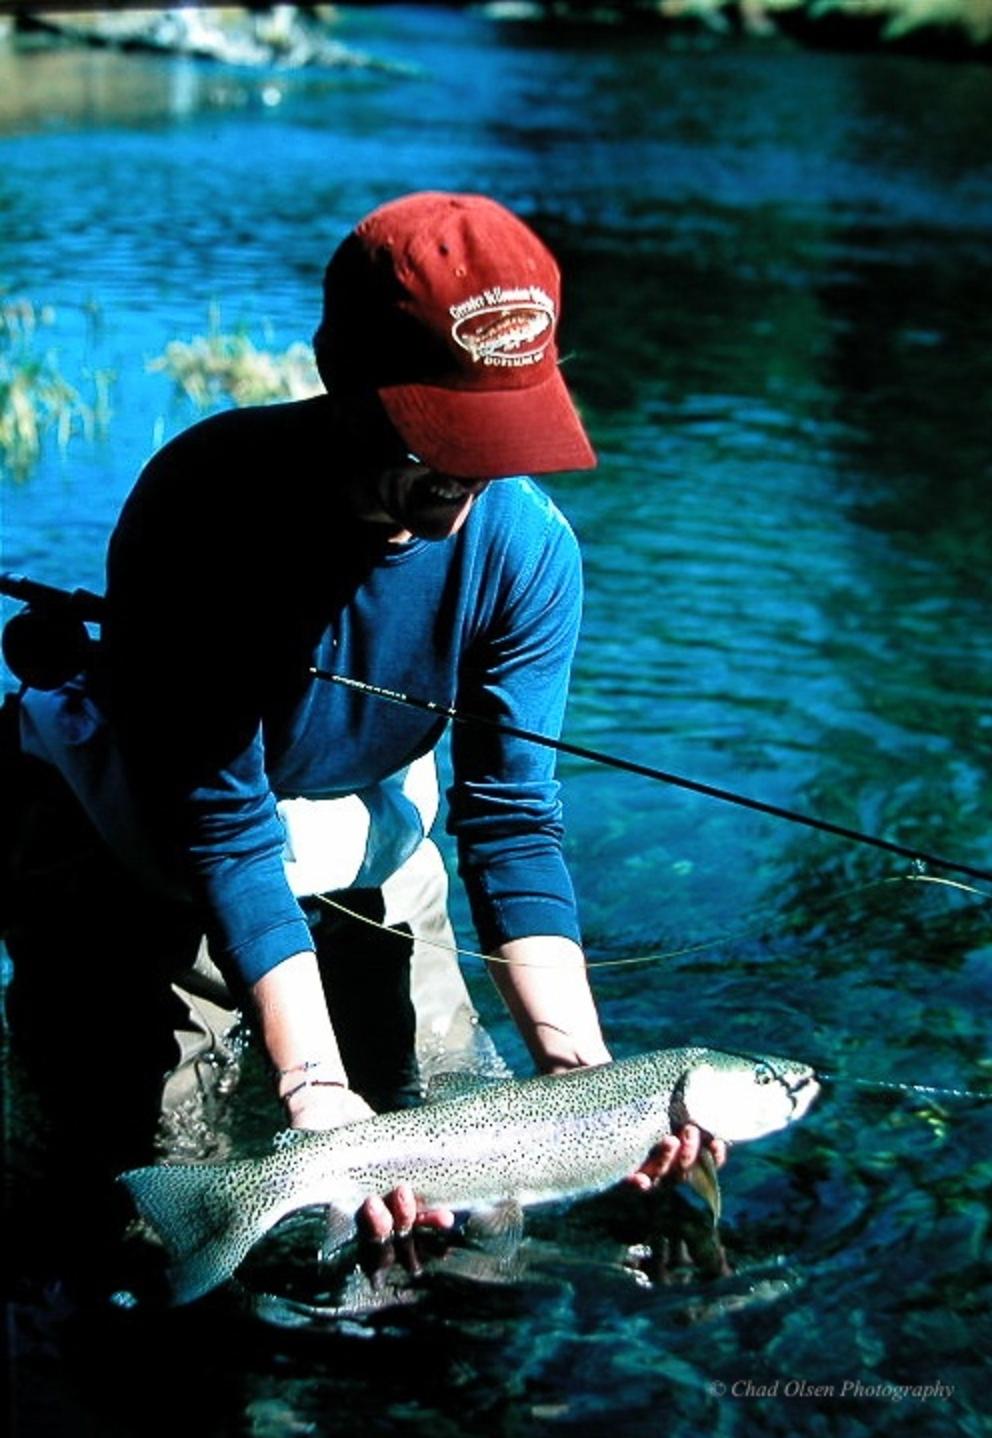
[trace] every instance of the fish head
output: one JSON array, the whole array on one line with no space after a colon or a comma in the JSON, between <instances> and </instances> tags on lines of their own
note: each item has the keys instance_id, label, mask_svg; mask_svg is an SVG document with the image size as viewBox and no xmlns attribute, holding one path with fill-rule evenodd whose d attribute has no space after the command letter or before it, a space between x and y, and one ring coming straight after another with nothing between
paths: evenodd
<instances>
[{"instance_id":1,"label":"fish head","mask_svg":"<svg viewBox=\"0 0 992 1438\"><path fill-rule=\"evenodd\" d=\"M709 1135L736 1142L757 1138L785 1127L803 1116L819 1092L819 1085L810 1066L788 1059L702 1050L687 1067L673 1101L673 1129L691 1121Z\"/></svg>"}]
</instances>

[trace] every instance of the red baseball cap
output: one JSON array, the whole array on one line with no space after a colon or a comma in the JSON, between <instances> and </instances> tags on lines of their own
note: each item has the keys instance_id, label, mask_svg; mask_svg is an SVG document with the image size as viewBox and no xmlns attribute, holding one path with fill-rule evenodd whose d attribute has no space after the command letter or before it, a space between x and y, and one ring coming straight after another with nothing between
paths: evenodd
<instances>
[{"instance_id":1,"label":"red baseball cap","mask_svg":"<svg viewBox=\"0 0 992 1438\"><path fill-rule=\"evenodd\" d=\"M314 342L321 376L335 393L372 389L409 450L434 469L469 479L595 467L596 457L559 371L556 341L561 279L555 259L534 233L507 209L484 196L422 191L382 205L360 222L331 258L324 278L324 314Z\"/></svg>"}]
</instances>

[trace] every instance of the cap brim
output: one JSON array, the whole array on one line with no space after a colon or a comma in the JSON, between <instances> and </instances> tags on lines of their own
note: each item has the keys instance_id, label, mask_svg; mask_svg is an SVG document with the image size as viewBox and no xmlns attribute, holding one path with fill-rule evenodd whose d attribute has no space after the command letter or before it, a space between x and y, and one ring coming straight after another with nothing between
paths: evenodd
<instances>
[{"instance_id":1,"label":"cap brim","mask_svg":"<svg viewBox=\"0 0 992 1438\"><path fill-rule=\"evenodd\" d=\"M385 387L377 393L392 424L415 455L435 470L464 478L492 478L594 468L598 461L559 371L555 370L547 381L532 387L479 392L419 384Z\"/></svg>"}]
</instances>

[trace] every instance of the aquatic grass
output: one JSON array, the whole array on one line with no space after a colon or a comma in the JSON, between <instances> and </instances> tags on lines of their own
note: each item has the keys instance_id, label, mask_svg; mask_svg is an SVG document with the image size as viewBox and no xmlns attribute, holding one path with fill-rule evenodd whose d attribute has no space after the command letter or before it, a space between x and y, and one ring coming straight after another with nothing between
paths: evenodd
<instances>
[{"instance_id":1,"label":"aquatic grass","mask_svg":"<svg viewBox=\"0 0 992 1438\"><path fill-rule=\"evenodd\" d=\"M983 45L992 40L992 0L815 0L804 8L813 20L830 15L837 15L857 19L876 19L882 22L881 37L883 41L896 41L923 29L962 30L972 45ZM784 8L783 0L772 0L772 6Z\"/></svg>"},{"instance_id":2,"label":"aquatic grass","mask_svg":"<svg viewBox=\"0 0 992 1438\"><path fill-rule=\"evenodd\" d=\"M54 326L56 317L52 306L38 307L26 297L7 298L0 289L0 478L26 479L40 458L45 433L53 432L61 449L65 449L77 428L89 437L105 427L110 417L111 372L102 369L89 373L94 390L90 401L62 374L55 351L38 351L36 340L38 329Z\"/></svg>"},{"instance_id":3,"label":"aquatic grass","mask_svg":"<svg viewBox=\"0 0 992 1438\"><path fill-rule=\"evenodd\" d=\"M221 329L219 312L212 308L208 332L187 341L175 340L168 343L163 353L148 362L148 371L166 373L180 392L201 410L219 407L227 402L245 406L308 398L324 392L309 345L297 341L280 353L257 347L243 327L227 333Z\"/></svg>"},{"instance_id":4,"label":"aquatic grass","mask_svg":"<svg viewBox=\"0 0 992 1438\"><path fill-rule=\"evenodd\" d=\"M63 451L77 431L89 438L105 430L112 415L111 394L114 376L108 369L84 370L89 394L62 373L57 350L39 346L38 333L56 324L55 308L20 297L6 297L0 288L0 475L24 481L39 462L46 434L52 434ZM280 353L257 345L243 327L227 332L221 328L219 312L211 310L208 331L187 341L173 340L147 366L150 371L168 374L178 391L201 411L229 404L244 406L307 398L324 392L308 345L298 341Z\"/></svg>"},{"instance_id":5,"label":"aquatic grass","mask_svg":"<svg viewBox=\"0 0 992 1438\"><path fill-rule=\"evenodd\" d=\"M879 22L881 42L894 42L922 30L961 31L966 42L978 46L992 41L992 0L752 0L747 13L763 16L792 11L805 16L813 25L828 17L838 17L855 22Z\"/></svg>"},{"instance_id":6,"label":"aquatic grass","mask_svg":"<svg viewBox=\"0 0 992 1438\"><path fill-rule=\"evenodd\" d=\"M922 31L958 42L965 47L987 45L992 39L992 0L628 0L627 4L588 0L493 0L484 8L493 18L508 21L579 21L606 25L655 19L665 27L694 26L721 36L739 28L753 35L773 35L781 27L799 35L816 36L818 26L835 19L871 30L882 44L896 43Z\"/></svg>"}]
</instances>

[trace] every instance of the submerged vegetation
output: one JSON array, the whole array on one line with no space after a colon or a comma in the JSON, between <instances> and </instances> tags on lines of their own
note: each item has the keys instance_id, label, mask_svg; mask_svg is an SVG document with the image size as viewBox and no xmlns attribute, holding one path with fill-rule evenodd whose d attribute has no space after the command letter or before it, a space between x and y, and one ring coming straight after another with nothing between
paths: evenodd
<instances>
[{"instance_id":1,"label":"submerged vegetation","mask_svg":"<svg viewBox=\"0 0 992 1438\"><path fill-rule=\"evenodd\" d=\"M492 18L504 21L554 23L640 24L653 23L674 33L695 27L715 34L743 33L756 36L784 34L809 45L860 48L875 44L900 44L921 52L973 54L978 51L992 52L992 0L624 0L624 4L600 0L493 0L483 8Z\"/></svg>"},{"instance_id":2,"label":"submerged vegetation","mask_svg":"<svg viewBox=\"0 0 992 1438\"><path fill-rule=\"evenodd\" d=\"M55 312L50 306L37 307L27 298L12 298L0 291L0 474L23 480L39 459L44 435L52 432L63 449L77 429L89 436L104 428L110 416L110 389L113 377L108 370L94 370L87 375L93 392L89 400L60 371L57 350L38 348L38 331L55 325Z\"/></svg>"},{"instance_id":3,"label":"submerged vegetation","mask_svg":"<svg viewBox=\"0 0 992 1438\"><path fill-rule=\"evenodd\" d=\"M86 370L87 396L62 373L57 350L39 348L38 331L55 325L55 311L49 306L39 307L26 298L7 298L0 291L0 476L26 480L40 459L45 435L51 434L63 450L76 432L90 438L105 431L112 416L110 396L114 375L107 369ZM211 309L207 333L169 342L162 353L148 362L148 371L162 374L172 381L176 392L200 410L271 403L311 397L323 391L310 347L299 341L280 351L257 345L244 328L223 331L218 309Z\"/></svg>"},{"instance_id":4,"label":"submerged vegetation","mask_svg":"<svg viewBox=\"0 0 992 1438\"><path fill-rule=\"evenodd\" d=\"M215 308L211 310L209 331L187 342L176 340L169 343L162 354L149 362L149 371L166 373L178 388L199 410L214 407L229 401L241 406L306 398L322 392L311 349L303 342L296 342L280 353L258 348L242 328L228 334L221 330L219 313Z\"/></svg>"},{"instance_id":5,"label":"submerged vegetation","mask_svg":"<svg viewBox=\"0 0 992 1438\"><path fill-rule=\"evenodd\" d=\"M753 34L768 34L780 30L811 42L837 43L898 42L915 35L945 48L956 41L968 47L992 44L992 0L631 0L613 4L592 0L493 0L485 9L496 18L520 20L590 20L606 23L653 19L672 26L695 23L712 30L740 29Z\"/></svg>"}]
</instances>

